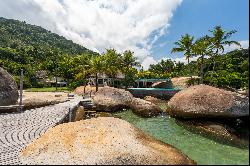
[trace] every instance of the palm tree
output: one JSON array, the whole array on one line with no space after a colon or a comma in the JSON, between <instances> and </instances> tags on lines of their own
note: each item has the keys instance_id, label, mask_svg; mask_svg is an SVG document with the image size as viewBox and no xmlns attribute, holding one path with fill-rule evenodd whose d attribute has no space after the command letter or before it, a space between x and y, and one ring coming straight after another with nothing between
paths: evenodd
<instances>
[{"instance_id":1,"label":"palm tree","mask_svg":"<svg viewBox=\"0 0 250 166\"><path fill-rule=\"evenodd\" d=\"M114 79L119 71L121 71L121 54L118 54L115 49L107 49L105 54L103 55L103 59L105 67L105 72L109 77L113 78L112 81L113 86L114 84Z\"/></svg>"},{"instance_id":2,"label":"palm tree","mask_svg":"<svg viewBox=\"0 0 250 166\"><path fill-rule=\"evenodd\" d=\"M122 56L122 66L125 67L140 67L140 63L138 62L136 57L134 57L134 52L133 52L129 50L128 50L124 52Z\"/></svg>"},{"instance_id":3,"label":"palm tree","mask_svg":"<svg viewBox=\"0 0 250 166\"><path fill-rule=\"evenodd\" d=\"M139 67L141 66L139 62L138 62L136 57L133 56L134 52L128 50L124 52L121 58L121 65L122 69L121 70L125 76L124 83L125 83L125 87L127 90L128 84L129 84L133 82L134 82L134 80L130 78L134 78L133 75L135 73L136 69L133 67Z\"/></svg>"},{"instance_id":4,"label":"palm tree","mask_svg":"<svg viewBox=\"0 0 250 166\"><path fill-rule=\"evenodd\" d=\"M178 45L178 47L173 48L171 52L171 53L180 52L184 52L184 54L187 60L188 60L188 65L190 60L190 59L192 55L192 49L194 37L189 35L190 34L184 34L186 35L182 36L180 40L174 43L177 47ZM191 74L190 72L190 77L192 77Z\"/></svg>"},{"instance_id":5,"label":"palm tree","mask_svg":"<svg viewBox=\"0 0 250 166\"><path fill-rule=\"evenodd\" d=\"M90 59L93 58L93 55L81 54L83 55L78 55L75 57L74 58L74 63L78 65L74 68L75 71L73 72L77 73L76 75L76 79L81 79L79 80L83 79L84 81L84 95L85 93L86 88L87 84L86 80L88 76L89 77L91 73L90 72Z\"/></svg>"},{"instance_id":6,"label":"palm tree","mask_svg":"<svg viewBox=\"0 0 250 166\"><path fill-rule=\"evenodd\" d=\"M204 36L206 37L203 37L197 40L194 44L192 49L194 54L194 55L199 56L200 56L201 60L200 74L201 78L201 82L203 85L204 75L204 58L206 55L209 56L212 54L212 46L211 46L212 44L209 36Z\"/></svg>"},{"instance_id":7,"label":"palm tree","mask_svg":"<svg viewBox=\"0 0 250 166\"><path fill-rule=\"evenodd\" d=\"M98 74L102 73L104 69L104 61L102 56L95 56L91 58L90 61L88 69L88 73L91 73L95 75L95 81L96 89L96 93L98 90Z\"/></svg>"},{"instance_id":8,"label":"palm tree","mask_svg":"<svg viewBox=\"0 0 250 166\"><path fill-rule=\"evenodd\" d=\"M214 60L213 71L215 68L215 59L219 54L219 52L223 53L224 51L224 46L227 45L235 44L239 46L241 46L239 42L235 41L232 41L228 40L233 34L237 32L236 30L232 30L228 32L223 30L221 27L222 26L217 26L212 30L208 30L212 33L212 37L210 37L212 43L213 49L213 62Z\"/></svg>"}]
</instances>

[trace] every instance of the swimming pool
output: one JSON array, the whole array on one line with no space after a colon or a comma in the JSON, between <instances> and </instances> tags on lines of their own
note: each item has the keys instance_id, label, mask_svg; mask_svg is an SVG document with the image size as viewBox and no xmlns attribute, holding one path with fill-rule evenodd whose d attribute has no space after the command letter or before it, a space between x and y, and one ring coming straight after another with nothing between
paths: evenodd
<instances>
[{"instance_id":1,"label":"swimming pool","mask_svg":"<svg viewBox=\"0 0 250 166\"><path fill-rule=\"evenodd\" d=\"M132 94L133 94L134 97L137 97L142 98L146 96L151 96L162 99L169 99L174 96L177 92L181 91L181 89L175 88L168 89L162 88L128 88L128 91Z\"/></svg>"}]
</instances>

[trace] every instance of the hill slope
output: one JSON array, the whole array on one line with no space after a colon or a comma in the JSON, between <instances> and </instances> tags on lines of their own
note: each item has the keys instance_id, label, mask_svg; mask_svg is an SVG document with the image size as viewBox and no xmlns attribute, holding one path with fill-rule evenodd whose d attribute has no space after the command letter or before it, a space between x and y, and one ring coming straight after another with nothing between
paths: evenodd
<instances>
[{"instance_id":1,"label":"hill slope","mask_svg":"<svg viewBox=\"0 0 250 166\"><path fill-rule=\"evenodd\" d=\"M69 54L94 53L84 47L74 43L70 40L68 40L63 37L49 31L41 27L33 25L27 24L23 22L16 20L11 19L7 19L0 17L0 47L4 48L9 47L15 49L19 49L22 47L32 47L38 49L45 49L49 48L54 49L58 49L58 51Z\"/></svg>"}]
</instances>

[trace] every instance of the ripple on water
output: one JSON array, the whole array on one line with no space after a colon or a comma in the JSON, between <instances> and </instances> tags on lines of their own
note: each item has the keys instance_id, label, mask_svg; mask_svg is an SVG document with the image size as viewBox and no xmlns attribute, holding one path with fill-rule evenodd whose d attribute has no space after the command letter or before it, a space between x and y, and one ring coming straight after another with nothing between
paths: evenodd
<instances>
[{"instance_id":1,"label":"ripple on water","mask_svg":"<svg viewBox=\"0 0 250 166\"><path fill-rule=\"evenodd\" d=\"M219 143L212 140L191 132L176 124L174 119L167 116L161 116L153 118L142 118L132 113L132 111L122 111L124 112L113 113L122 119L127 121L133 124L144 131L158 139L163 141L174 146L179 149L184 153L194 160L199 164L213 165L222 165L222 164L226 165L233 164L231 165L243 164L249 165L249 149L242 149L235 147Z\"/></svg>"}]
</instances>

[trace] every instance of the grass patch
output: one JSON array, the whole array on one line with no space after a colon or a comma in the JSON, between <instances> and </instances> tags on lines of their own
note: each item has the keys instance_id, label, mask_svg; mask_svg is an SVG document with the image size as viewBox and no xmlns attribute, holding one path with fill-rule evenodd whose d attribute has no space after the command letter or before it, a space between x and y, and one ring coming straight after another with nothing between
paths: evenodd
<instances>
[{"instance_id":1,"label":"grass patch","mask_svg":"<svg viewBox=\"0 0 250 166\"><path fill-rule=\"evenodd\" d=\"M56 91L56 87L45 87L43 88L29 88L24 90L27 92L71 92L72 90L70 88L66 87L58 87Z\"/></svg>"}]
</instances>

